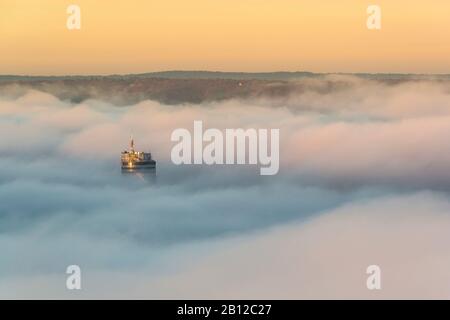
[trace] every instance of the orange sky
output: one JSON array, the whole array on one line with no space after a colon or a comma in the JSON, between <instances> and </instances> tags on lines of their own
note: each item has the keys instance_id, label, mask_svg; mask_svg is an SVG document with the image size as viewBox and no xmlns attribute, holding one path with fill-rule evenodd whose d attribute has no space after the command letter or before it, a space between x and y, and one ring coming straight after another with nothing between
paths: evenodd
<instances>
[{"instance_id":1,"label":"orange sky","mask_svg":"<svg viewBox=\"0 0 450 320\"><path fill-rule=\"evenodd\" d=\"M383 72L450 73L450 0L409 1L405 0L234 0L119 0L111 1L89 0L0 0L0 74L91 74L134 73L175 69L194 70L249 71L304 70L318 72ZM366 7L371 4L379 4L382 10L382 30L372 32L366 28ZM66 27L67 14L66 9L71 3L81 6L81 30L69 31Z\"/></svg>"}]
</instances>

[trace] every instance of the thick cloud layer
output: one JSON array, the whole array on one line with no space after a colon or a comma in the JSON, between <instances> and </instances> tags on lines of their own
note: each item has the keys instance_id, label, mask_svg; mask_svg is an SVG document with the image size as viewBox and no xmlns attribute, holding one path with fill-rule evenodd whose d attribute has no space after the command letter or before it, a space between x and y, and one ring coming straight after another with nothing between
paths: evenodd
<instances>
[{"instance_id":1,"label":"thick cloud layer","mask_svg":"<svg viewBox=\"0 0 450 320\"><path fill-rule=\"evenodd\" d=\"M393 285L395 289L383 291L383 297L444 297L448 292L436 285L436 277L446 277L448 238L441 232L448 223L448 194L450 183L450 92L447 83L434 81L406 82L395 85L349 77L332 76L325 80L348 84L334 91L318 79L303 80L303 91L278 99L233 100L195 105L164 105L151 101L120 107L94 100L73 104L35 90L15 97L0 96L0 297L71 297L71 292L63 290L66 265L78 263L86 273L86 289L75 297L115 296L106 283L111 275L117 278L117 286L134 297L211 297L233 297L240 292L242 298L265 297L373 297L365 291L360 268L372 258L397 272L407 263L420 263L414 278L429 284L410 292L399 290L403 280ZM280 128L280 168L279 175L261 177L257 166L174 166L170 160L170 133L177 128L192 128L194 120L202 120L206 128ZM122 175L118 167L120 151L126 148L131 133L139 149L150 149L158 162L157 175ZM425 251L414 258L406 248L436 248L434 259L443 262L437 268ZM256 272L265 260L278 262ZM311 280L302 287L306 279L330 279L325 283ZM283 229L282 225L294 222L297 226ZM422 231L426 233L424 239L413 236ZM350 272L341 277L332 270ZM236 282L229 279L229 273L236 274ZM289 287L290 283L298 283L301 288ZM349 290L341 291L344 280ZM379 243L371 236L379 233ZM336 252L342 252L342 258L336 259ZM404 255L396 255L393 250L402 251ZM341 237L331 237L337 230ZM351 248L356 241L361 247ZM376 254L386 249L386 255ZM215 290L208 288L213 281Z\"/></svg>"}]
</instances>

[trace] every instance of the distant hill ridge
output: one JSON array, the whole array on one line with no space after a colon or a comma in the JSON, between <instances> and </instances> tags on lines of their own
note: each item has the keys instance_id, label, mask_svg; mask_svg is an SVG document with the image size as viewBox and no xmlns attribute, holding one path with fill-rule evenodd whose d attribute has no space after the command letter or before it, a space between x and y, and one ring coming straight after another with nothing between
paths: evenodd
<instances>
[{"instance_id":1,"label":"distant hill ridge","mask_svg":"<svg viewBox=\"0 0 450 320\"><path fill-rule=\"evenodd\" d=\"M134 79L151 78L174 79L218 79L241 80L293 80L308 77L322 77L328 75L350 75L370 79L395 79L399 80L414 79L450 79L450 74L413 74L391 73L316 73L303 71L287 72L289 71L269 72L258 72L254 73L246 72L232 72L210 71L183 71L176 70L172 71L165 71L134 74L89 75L46 76L9 75L0 75L0 81L31 81L36 80L40 81L63 80L91 80L107 78L110 79Z\"/></svg>"},{"instance_id":2,"label":"distant hill ridge","mask_svg":"<svg viewBox=\"0 0 450 320\"><path fill-rule=\"evenodd\" d=\"M347 77L332 77L328 74L301 72L243 73L237 72L180 71L166 71L140 74L97 76L45 76L41 77L15 76L0 76L0 96L10 96L17 97L31 90L35 90L48 93L62 100L79 103L89 99L102 100L117 105L130 105L146 100L152 100L167 104L199 103L232 99L277 99L281 101L295 95L300 95L305 92L328 92L355 89L359 82ZM386 85L396 85L404 82L429 80L441 82L450 88L450 75L369 74L340 74L357 76L362 79L375 80ZM309 79L321 79L321 81L309 81Z\"/></svg>"}]
</instances>

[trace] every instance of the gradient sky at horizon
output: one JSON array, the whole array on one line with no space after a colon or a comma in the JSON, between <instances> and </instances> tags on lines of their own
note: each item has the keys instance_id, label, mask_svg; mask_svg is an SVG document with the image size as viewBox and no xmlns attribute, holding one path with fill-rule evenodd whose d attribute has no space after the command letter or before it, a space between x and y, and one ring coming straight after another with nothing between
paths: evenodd
<instances>
[{"instance_id":1,"label":"gradient sky at horizon","mask_svg":"<svg viewBox=\"0 0 450 320\"><path fill-rule=\"evenodd\" d=\"M415 1L399 0L395 1L379 0L375 1L349 0L336 1L260 0L227 1L223 0L136 0L105 2L89 0L63 1L2 0L0 4L0 74L47 75L133 73L179 69L183 70L258 71L270 71L359 72L444 73L450 73L450 2L443 0ZM382 30L372 32L366 28L367 6L376 3L382 8ZM67 7L71 4L78 4L81 8L82 29L75 31L66 29Z\"/></svg>"}]
</instances>

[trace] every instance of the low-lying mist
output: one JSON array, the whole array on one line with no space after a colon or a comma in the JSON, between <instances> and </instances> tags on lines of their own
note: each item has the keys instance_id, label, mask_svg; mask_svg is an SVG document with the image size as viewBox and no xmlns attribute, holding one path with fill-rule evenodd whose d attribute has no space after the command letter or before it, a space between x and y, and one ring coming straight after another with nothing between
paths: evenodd
<instances>
[{"instance_id":1,"label":"low-lying mist","mask_svg":"<svg viewBox=\"0 0 450 320\"><path fill-rule=\"evenodd\" d=\"M442 297L445 293L435 280L450 264L445 246L450 244L439 225L448 225L450 180L450 88L447 82L429 80L390 82L335 75L289 82L289 90L282 91L277 83L274 95L254 95L193 103L166 104L150 100L118 105L107 99L86 99L79 103L40 91L19 87L0 96L0 279L0 297L72 297L64 288L65 266L79 264L87 278L82 297L120 297L127 291L131 298L166 297L211 297L207 284L215 278L214 297L232 297L235 290L243 298L265 297L367 297L358 288L358 275L351 274L345 291L340 281L325 281L322 273L329 275L335 270L360 270L365 278L364 264L384 263L397 273L412 256L407 251L393 259L397 250L416 246L417 277L434 275L427 290L409 292L410 296ZM171 132L178 128L192 129L194 120L202 120L206 128L280 128L280 170L276 176L260 176L256 165L173 165L170 159ZM158 162L156 175L137 174L125 175L120 172L120 152L127 148L131 134L138 150L150 151ZM402 288L409 279L392 277L392 289L383 297L400 297L406 293ZM117 279L117 295L107 282L110 276ZM432 248L439 266L427 262ZM236 275L236 282L229 279L231 273ZM353 242L360 243L358 248L351 247Z\"/></svg>"}]
</instances>

